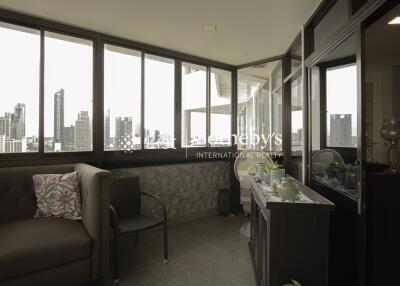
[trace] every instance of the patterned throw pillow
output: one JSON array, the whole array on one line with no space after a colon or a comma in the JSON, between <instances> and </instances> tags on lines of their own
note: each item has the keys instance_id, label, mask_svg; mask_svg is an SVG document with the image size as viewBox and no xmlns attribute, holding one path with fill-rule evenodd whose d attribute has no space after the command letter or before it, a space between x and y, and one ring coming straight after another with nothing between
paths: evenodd
<instances>
[{"instance_id":1,"label":"patterned throw pillow","mask_svg":"<svg viewBox=\"0 0 400 286\"><path fill-rule=\"evenodd\" d=\"M34 217L36 218L45 217L56 217L76 220L81 219L81 206L80 193L78 179L78 172L71 172L73 173L61 174L46 174L34 175L33 178L34 185L37 201L37 210Z\"/></svg>"}]
</instances>

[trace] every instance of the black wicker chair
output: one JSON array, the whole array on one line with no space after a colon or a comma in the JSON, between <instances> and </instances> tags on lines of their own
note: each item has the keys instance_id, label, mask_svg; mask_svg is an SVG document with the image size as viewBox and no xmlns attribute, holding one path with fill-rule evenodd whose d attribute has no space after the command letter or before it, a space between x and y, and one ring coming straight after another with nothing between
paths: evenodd
<instances>
[{"instance_id":1,"label":"black wicker chair","mask_svg":"<svg viewBox=\"0 0 400 286\"><path fill-rule=\"evenodd\" d=\"M157 197L140 191L139 178L137 177L127 177L123 178L114 178L113 181L111 191L111 203L110 207L111 215L111 224L113 228L113 254L114 252L113 261L113 275L114 283L119 283L119 270L118 241L119 235L128 234L135 234L135 245L138 239L138 233L142 231L147 230L162 225L163 229L163 248L164 264L166 264L168 260L167 226L167 220L166 209L164 205ZM141 212L141 199L143 195L155 201L160 208L161 212L161 218L154 218L142 215Z\"/></svg>"}]
</instances>

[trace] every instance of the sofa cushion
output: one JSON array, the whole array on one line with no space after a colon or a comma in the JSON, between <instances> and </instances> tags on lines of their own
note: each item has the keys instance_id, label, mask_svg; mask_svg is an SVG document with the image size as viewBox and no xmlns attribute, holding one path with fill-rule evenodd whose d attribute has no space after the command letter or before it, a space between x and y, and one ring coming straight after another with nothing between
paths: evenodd
<instances>
[{"instance_id":1,"label":"sofa cushion","mask_svg":"<svg viewBox=\"0 0 400 286\"><path fill-rule=\"evenodd\" d=\"M89 257L91 252L91 239L88 234L81 221L77 221L59 218L39 218L14 221L0 224L0 280L30 272L36 271L79 260Z\"/></svg>"},{"instance_id":2,"label":"sofa cushion","mask_svg":"<svg viewBox=\"0 0 400 286\"><path fill-rule=\"evenodd\" d=\"M46 174L34 175L33 178L38 207L34 217L36 218L43 217L56 217L76 220L81 219L81 205L79 185L77 172L71 172L73 173L61 174Z\"/></svg>"}]
</instances>

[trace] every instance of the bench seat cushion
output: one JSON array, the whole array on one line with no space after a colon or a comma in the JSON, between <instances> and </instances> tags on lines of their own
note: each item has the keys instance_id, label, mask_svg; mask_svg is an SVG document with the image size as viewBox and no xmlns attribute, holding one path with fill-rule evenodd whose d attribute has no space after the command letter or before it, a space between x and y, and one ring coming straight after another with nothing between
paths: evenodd
<instances>
[{"instance_id":1,"label":"bench seat cushion","mask_svg":"<svg viewBox=\"0 0 400 286\"><path fill-rule=\"evenodd\" d=\"M60 218L40 218L36 219L26 219L3 223L0 224L0 280L23 274L48 268L75 261L81 260L89 257L91 252L91 239L88 234L81 221L77 221Z\"/></svg>"}]
</instances>

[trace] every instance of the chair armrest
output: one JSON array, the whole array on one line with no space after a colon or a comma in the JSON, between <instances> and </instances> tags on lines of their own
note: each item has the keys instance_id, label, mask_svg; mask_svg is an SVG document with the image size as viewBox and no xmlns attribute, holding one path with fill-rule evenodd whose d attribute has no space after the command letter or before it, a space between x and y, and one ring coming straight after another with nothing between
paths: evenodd
<instances>
[{"instance_id":1,"label":"chair armrest","mask_svg":"<svg viewBox=\"0 0 400 286\"><path fill-rule=\"evenodd\" d=\"M91 238L93 243L92 248L92 278L95 279L101 278L108 274L109 270L109 235L110 218L109 209L110 197L111 173L86 164L75 164L75 171L79 173L80 188L82 200L82 222Z\"/></svg>"},{"instance_id":2,"label":"chair armrest","mask_svg":"<svg viewBox=\"0 0 400 286\"><path fill-rule=\"evenodd\" d=\"M149 194L145 192L141 192L141 195L144 196L148 197L152 199L157 202L157 203L161 208L162 212L162 216L163 220L167 221L167 215L166 208L163 202L157 197L153 195Z\"/></svg>"},{"instance_id":3,"label":"chair armrest","mask_svg":"<svg viewBox=\"0 0 400 286\"><path fill-rule=\"evenodd\" d=\"M120 230L119 227L119 221L117 213L114 207L110 204L109 206L110 210L110 220L112 227L116 228L115 229L119 231Z\"/></svg>"}]
</instances>

